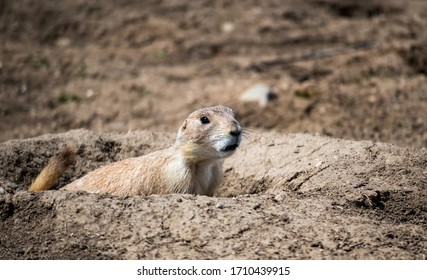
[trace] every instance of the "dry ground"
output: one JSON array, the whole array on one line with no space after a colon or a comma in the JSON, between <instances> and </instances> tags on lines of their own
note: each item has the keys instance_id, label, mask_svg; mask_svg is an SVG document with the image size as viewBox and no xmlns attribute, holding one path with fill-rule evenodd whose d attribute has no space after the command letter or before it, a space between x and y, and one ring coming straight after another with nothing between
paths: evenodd
<instances>
[{"instance_id":1,"label":"dry ground","mask_svg":"<svg viewBox=\"0 0 427 280\"><path fill-rule=\"evenodd\" d=\"M427 228L427 1L342 1L338 0L276 1L58 1L0 0L0 142L0 259L79 259L181 258L318 259L425 259ZM106 163L160 149L173 142L174 133L184 118L195 109L212 104L223 104L234 108L241 123L250 131L237 154L226 161L226 179L217 198L175 195L124 198L59 191L34 194L24 190L47 161L64 143L78 146L79 161L59 183L58 187ZM279 97L263 108L238 100L242 91L259 82L270 85Z\"/></svg>"}]
</instances>

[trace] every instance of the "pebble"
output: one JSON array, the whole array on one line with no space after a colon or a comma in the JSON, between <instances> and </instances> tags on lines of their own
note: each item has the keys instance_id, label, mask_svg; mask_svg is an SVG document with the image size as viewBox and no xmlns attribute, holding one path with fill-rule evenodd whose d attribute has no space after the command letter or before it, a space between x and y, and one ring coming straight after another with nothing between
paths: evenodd
<instances>
[{"instance_id":1,"label":"pebble","mask_svg":"<svg viewBox=\"0 0 427 280\"><path fill-rule=\"evenodd\" d=\"M252 208L255 210L259 209L261 206L261 205L262 204L259 203L255 204Z\"/></svg>"},{"instance_id":2,"label":"pebble","mask_svg":"<svg viewBox=\"0 0 427 280\"><path fill-rule=\"evenodd\" d=\"M230 33L234 31L235 30L235 26L234 23L230 22L225 22L223 23L221 28L224 33Z\"/></svg>"},{"instance_id":3,"label":"pebble","mask_svg":"<svg viewBox=\"0 0 427 280\"><path fill-rule=\"evenodd\" d=\"M240 99L241 101L246 102L258 102L259 106L263 108L264 107L268 104L268 102L276 98L277 98L277 96L270 87L264 84L256 84L245 91L241 94Z\"/></svg>"},{"instance_id":4,"label":"pebble","mask_svg":"<svg viewBox=\"0 0 427 280\"><path fill-rule=\"evenodd\" d=\"M26 84L22 84L24 85L21 85L20 90L21 93L26 93L28 89L27 85Z\"/></svg>"},{"instance_id":5,"label":"pebble","mask_svg":"<svg viewBox=\"0 0 427 280\"><path fill-rule=\"evenodd\" d=\"M276 202L280 202L283 201L283 195L281 194L277 194L274 198L274 199Z\"/></svg>"},{"instance_id":6,"label":"pebble","mask_svg":"<svg viewBox=\"0 0 427 280\"><path fill-rule=\"evenodd\" d=\"M88 89L85 94L86 99L87 98L90 98L94 96L95 93L94 92L92 89Z\"/></svg>"},{"instance_id":7,"label":"pebble","mask_svg":"<svg viewBox=\"0 0 427 280\"><path fill-rule=\"evenodd\" d=\"M225 208L225 206L223 202L218 202L216 205L217 208L221 209Z\"/></svg>"},{"instance_id":8,"label":"pebble","mask_svg":"<svg viewBox=\"0 0 427 280\"><path fill-rule=\"evenodd\" d=\"M64 48L70 46L71 42L71 40L69 38L63 37L61 38L60 38L56 41L56 45L59 47L63 47Z\"/></svg>"},{"instance_id":9,"label":"pebble","mask_svg":"<svg viewBox=\"0 0 427 280\"><path fill-rule=\"evenodd\" d=\"M5 193L5 189L2 187L0 187L0 195L6 194Z\"/></svg>"},{"instance_id":10,"label":"pebble","mask_svg":"<svg viewBox=\"0 0 427 280\"><path fill-rule=\"evenodd\" d=\"M12 249L13 252L18 255L23 255L25 252L26 251L22 248L20 247L16 247Z\"/></svg>"}]
</instances>

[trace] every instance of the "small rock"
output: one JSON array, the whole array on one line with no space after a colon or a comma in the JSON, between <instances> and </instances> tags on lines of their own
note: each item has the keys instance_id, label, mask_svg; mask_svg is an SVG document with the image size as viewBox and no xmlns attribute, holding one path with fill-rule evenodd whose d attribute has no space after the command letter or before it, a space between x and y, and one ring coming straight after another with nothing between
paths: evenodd
<instances>
[{"instance_id":1,"label":"small rock","mask_svg":"<svg viewBox=\"0 0 427 280\"><path fill-rule=\"evenodd\" d=\"M25 251L23 248L19 247L16 247L11 250L15 253L15 254L22 255L26 252Z\"/></svg>"},{"instance_id":2,"label":"small rock","mask_svg":"<svg viewBox=\"0 0 427 280\"><path fill-rule=\"evenodd\" d=\"M0 187L0 195L6 194L5 193L5 189L2 187Z\"/></svg>"},{"instance_id":3,"label":"small rock","mask_svg":"<svg viewBox=\"0 0 427 280\"><path fill-rule=\"evenodd\" d=\"M66 37L61 37L63 38L59 38L56 42L56 45L59 47L67 47L71 44L71 40L70 39Z\"/></svg>"},{"instance_id":4,"label":"small rock","mask_svg":"<svg viewBox=\"0 0 427 280\"><path fill-rule=\"evenodd\" d=\"M94 92L92 89L88 89L85 94L86 99L87 98L90 98L94 96L95 93Z\"/></svg>"},{"instance_id":5,"label":"small rock","mask_svg":"<svg viewBox=\"0 0 427 280\"><path fill-rule=\"evenodd\" d=\"M283 195L282 194L278 194L274 197L274 201L279 202L283 201Z\"/></svg>"},{"instance_id":6,"label":"small rock","mask_svg":"<svg viewBox=\"0 0 427 280\"><path fill-rule=\"evenodd\" d=\"M20 92L22 93L26 93L28 89L27 85L25 84L23 84L20 88Z\"/></svg>"},{"instance_id":7,"label":"small rock","mask_svg":"<svg viewBox=\"0 0 427 280\"><path fill-rule=\"evenodd\" d=\"M376 103L378 101L378 97L374 95L372 95L368 97L368 102L371 103Z\"/></svg>"},{"instance_id":8,"label":"small rock","mask_svg":"<svg viewBox=\"0 0 427 280\"><path fill-rule=\"evenodd\" d=\"M273 100L273 99L277 98L277 96L273 91L271 88L266 85L262 84L257 84L244 91L240 97L240 100L244 102L258 102L259 106L261 107L265 107L269 101Z\"/></svg>"},{"instance_id":9,"label":"small rock","mask_svg":"<svg viewBox=\"0 0 427 280\"><path fill-rule=\"evenodd\" d=\"M217 208L221 209L225 208L225 207L224 203L220 201L220 203L219 201L216 205Z\"/></svg>"},{"instance_id":10,"label":"small rock","mask_svg":"<svg viewBox=\"0 0 427 280\"><path fill-rule=\"evenodd\" d=\"M323 248L323 246L322 242L318 241L313 241L310 246L313 247L319 248Z\"/></svg>"},{"instance_id":11,"label":"small rock","mask_svg":"<svg viewBox=\"0 0 427 280\"><path fill-rule=\"evenodd\" d=\"M262 204L258 203L254 205L253 208L255 210L259 209L261 206L261 205Z\"/></svg>"},{"instance_id":12,"label":"small rock","mask_svg":"<svg viewBox=\"0 0 427 280\"><path fill-rule=\"evenodd\" d=\"M222 32L226 33L230 33L234 31L235 29L235 27L234 23L230 22L224 22L221 27L222 31Z\"/></svg>"}]
</instances>

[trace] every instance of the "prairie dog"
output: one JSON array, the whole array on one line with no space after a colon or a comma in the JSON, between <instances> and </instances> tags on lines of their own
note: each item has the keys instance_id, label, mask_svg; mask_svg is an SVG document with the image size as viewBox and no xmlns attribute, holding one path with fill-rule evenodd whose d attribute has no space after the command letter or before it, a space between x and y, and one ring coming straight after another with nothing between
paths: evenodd
<instances>
[{"instance_id":1,"label":"prairie dog","mask_svg":"<svg viewBox=\"0 0 427 280\"><path fill-rule=\"evenodd\" d=\"M242 135L242 128L236 120L232 109L221 105L212 107L203 108L191 113L179 128L176 140L173 146L143 156L122 160L102 167L91 172L67 185L62 189L77 191L84 191L92 193L107 193L122 196L143 194L147 195L152 194L183 193L213 196L216 192L223 178L222 164L224 159L232 155L241 143ZM53 184L72 162L74 154L68 150L64 150L58 155L52 158L29 188L30 191L41 191L49 189Z\"/></svg>"}]
</instances>

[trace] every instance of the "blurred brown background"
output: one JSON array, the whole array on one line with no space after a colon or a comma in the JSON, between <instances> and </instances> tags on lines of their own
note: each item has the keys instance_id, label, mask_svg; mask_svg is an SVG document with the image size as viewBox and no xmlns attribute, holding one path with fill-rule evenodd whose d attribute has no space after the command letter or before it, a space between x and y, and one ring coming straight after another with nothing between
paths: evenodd
<instances>
[{"instance_id":1,"label":"blurred brown background","mask_svg":"<svg viewBox=\"0 0 427 280\"><path fill-rule=\"evenodd\" d=\"M175 131L189 112L202 106L222 104L234 107L243 126L257 130L275 130L287 133L302 132L352 139L369 139L420 148L427 147L427 1L343 1L339 0L271 1L54 1L0 0L0 141L83 128L105 132L125 132L133 130ZM278 97L262 108L256 103L244 103L239 99L243 91L260 82L271 87Z\"/></svg>"}]
</instances>

